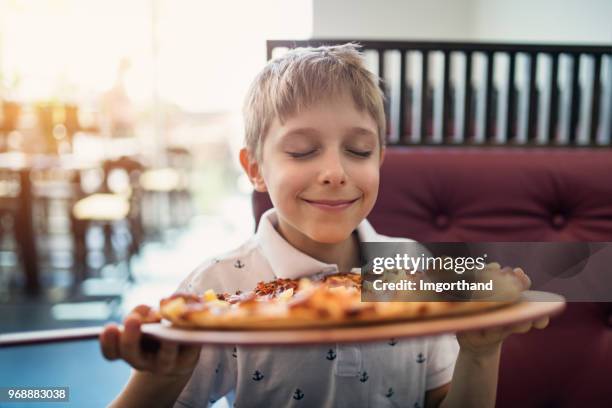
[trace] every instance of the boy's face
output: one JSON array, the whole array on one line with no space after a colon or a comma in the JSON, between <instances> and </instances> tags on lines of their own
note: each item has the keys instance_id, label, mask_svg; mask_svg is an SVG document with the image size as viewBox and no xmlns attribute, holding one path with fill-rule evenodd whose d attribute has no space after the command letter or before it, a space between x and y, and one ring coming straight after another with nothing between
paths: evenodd
<instances>
[{"instance_id":1,"label":"boy's face","mask_svg":"<svg viewBox=\"0 0 612 408\"><path fill-rule=\"evenodd\" d=\"M288 241L294 244L309 241L332 244L346 240L362 220L369 214L376 200L379 186L379 169L382 162L381 148L377 134L376 122L368 113L357 110L350 96L344 95L317 104L294 115L281 124L277 119L272 123L263 143L261 164L251 162L245 167L258 191L268 191L279 218L279 229Z\"/></svg>"}]
</instances>

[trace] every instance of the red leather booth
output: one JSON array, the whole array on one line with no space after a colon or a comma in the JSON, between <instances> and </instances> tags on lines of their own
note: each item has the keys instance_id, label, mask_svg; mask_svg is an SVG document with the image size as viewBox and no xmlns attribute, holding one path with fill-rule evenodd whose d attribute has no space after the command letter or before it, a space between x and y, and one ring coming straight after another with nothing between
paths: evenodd
<instances>
[{"instance_id":1,"label":"red leather booth","mask_svg":"<svg viewBox=\"0 0 612 408\"><path fill-rule=\"evenodd\" d=\"M388 149L381 173L381 185L377 204L368 218L379 232L387 235L408 237L425 242L591 241L596 242L612 241L612 153L611 149L573 148L392 147ZM510 337L503 346L498 393L498 407L612 407L612 303L570 303L562 315L555 317L548 328ZM271 204L266 194L255 193L253 199L256 221Z\"/></svg>"}]
</instances>

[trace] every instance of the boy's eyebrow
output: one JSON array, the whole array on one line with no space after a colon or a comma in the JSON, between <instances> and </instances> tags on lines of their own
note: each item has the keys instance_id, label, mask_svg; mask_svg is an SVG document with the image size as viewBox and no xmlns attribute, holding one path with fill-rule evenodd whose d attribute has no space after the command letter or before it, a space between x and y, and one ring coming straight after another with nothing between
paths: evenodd
<instances>
[{"instance_id":1,"label":"boy's eyebrow","mask_svg":"<svg viewBox=\"0 0 612 408\"><path fill-rule=\"evenodd\" d=\"M370 136L377 138L377 134L369 129L356 126L358 127L352 127L348 129L347 134L355 135L359 135Z\"/></svg>"},{"instance_id":2,"label":"boy's eyebrow","mask_svg":"<svg viewBox=\"0 0 612 408\"><path fill-rule=\"evenodd\" d=\"M304 127L306 128L300 128L292 129L288 131L282 135L282 138L287 138L295 136L316 136L320 134L316 129L308 127Z\"/></svg>"},{"instance_id":3,"label":"boy's eyebrow","mask_svg":"<svg viewBox=\"0 0 612 408\"><path fill-rule=\"evenodd\" d=\"M317 129L309 127L300 128L292 129L283 134L281 138L286 138L294 136L317 136L321 134ZM345 133L348 135L355 135L360 136L362 135L367 136L371 136L377 138L377 134L371 130L360 126L348 128Z\"/></svg>"}]
</instances>

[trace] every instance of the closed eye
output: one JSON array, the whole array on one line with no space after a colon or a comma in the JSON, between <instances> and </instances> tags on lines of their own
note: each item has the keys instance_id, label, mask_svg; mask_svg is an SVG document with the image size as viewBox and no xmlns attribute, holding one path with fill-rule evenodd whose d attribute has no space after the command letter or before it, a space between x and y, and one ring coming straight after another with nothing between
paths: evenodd
<instances>
[{"instance_id":1,"label":"closed eye","mask_svg":"<svg viewBox=\"0 0 612 408\"><path fill-rule=\"evenodd\" d=\"M303 158L308 156L316 152L316 149L315 149L304 152L286 152L288 155L294 158Z\"/></svg>"},{"instance_id":2,"label":"closed eye","mask_svg":"<svg viewBox=\"0 0 612 408\"><path fill-rule=\"evenodd\" d=\"M352 154L361 157L365 157L363 158L369 157L372 153L372 151L361 151L352 149L348 149L348 152Z\"/></svg>"}]
</instances>

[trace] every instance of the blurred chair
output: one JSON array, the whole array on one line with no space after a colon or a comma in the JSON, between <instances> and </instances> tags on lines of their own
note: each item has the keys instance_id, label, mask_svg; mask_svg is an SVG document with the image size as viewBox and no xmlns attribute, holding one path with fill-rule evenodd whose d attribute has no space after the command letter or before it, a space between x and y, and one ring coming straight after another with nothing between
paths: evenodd
<instances>
[{"instance_id":1,"label":"blurred chair","mask_svg":"<svg viewBox=\"0 0 612 408\"><path fill-rule=\"evenodd\" d=\"M124 156L104 163L104 178L99 190L77 201L72 209L72 219L76 265L75 271L78 280L82 280L88 277L88 255L91 249L87 241L88 231L93 227L101 227L104 235L103 251L105 264L119 262L121 257L120 252L124 252L129 280L133 278L131 273L130 262L132 256L138 253L143 239L143 228L141 218L141 203L142 195L139 180L144 168L141 162L134 158ZM126 238L122 249L120 243L122 235Z\"/></svg>"},{"instance_id":2,"label":"blurred chair","mask_svg":"<svg viewBox=\"0 0 612 408\"><path fill-rule=\"evenodd\" d=\"M32 165L30 178L32 189L32 209L34 225L39 251L39 259L40 269L48 270L54 273L60 270L71 270L75 265L73 233L71 211L76 202L86 194L86 189L82 182L84 177L91 172L100 173L102 172L98 163L80 163L75 158L68 156L43 156L37 158Z\"/></svg>"},{"instance_id":3,"label":"blurred chair","mask_svg":"<svg viewBox=\"0 0 612 408\"><path fill-rule=\"evenodd\" d=\"M149 169L140 176L140 183L146 198L147 208L145 220L148 236L159 237L166 227L175 228L181 228L186 226L193 215L193 209L190 185L190 179L193 166L193 159L191 154L187 149L180 147L168 147L166 153L168 167Z\"/></svg>"},{"instance_id":4,"label":"blurred chair","mask_svg":"<svg viewBox=\"0 0 612 408\"><path fill-rule=\"evenodd\" d=\"M2 169L0 169L0 287L8 287L9 282L12 278L12 272L11 268L5 268L6 259L13 257L19 258L19 244L15 238L19 204L20 185L19 174L15 172Z\"/></svg>"},{"instance_id":5,"label":"blurred chair","mask_svg":"<svg viewBox=\"0 0 612 408\"><path fill-rule=\"evenodd\" d=\"M187 225L194 212L191 191L191 177L193 170L193 157L190 151L184 147L174 146L166 149L169 166L174 169L179 173L176 188L170 192L170 197L171 207L174 215L172 219L177 227L183 227Z\"/></svg>"},{"instance_id":6,"label":"blurred chair","mask_svg":"<svg viewBox=\"0 0 612 408\"><path fill-rule=\"evenodd\" d=\"M32 203L31 170L30 161L26 155L19 153L0 153L0 177L2 188L0 204L3 227L2 242L10 235L5 232L10 231L11 250L17 257L25 284L25 289L30 293L35 293L40 289L39 281L38 258L36 244L36 235L34 231L32 219Z\"/></svg>"}]
</instances>

